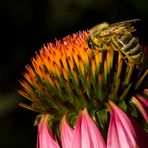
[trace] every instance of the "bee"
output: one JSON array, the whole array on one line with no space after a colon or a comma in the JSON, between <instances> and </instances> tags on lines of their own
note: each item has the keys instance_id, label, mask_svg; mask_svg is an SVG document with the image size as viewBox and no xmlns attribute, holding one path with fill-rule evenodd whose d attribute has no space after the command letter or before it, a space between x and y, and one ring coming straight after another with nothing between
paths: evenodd
<instances>
[{"instance_id":1,"label":"bee","mask_svg":"<svg viewBox=\"0 0 148 148\"><path fill-rule=\"evenodd\" d=\"M109 24L105 22L95 26L94 27L90 29L89 35L87 39L88 46L93 50L97 49L100 50L107 50L111 48L120 52L127 63L127 64L132 65L141 63L142 55L142 49L137 39L132 33L136 31L136 30L132 24L130 24L139 21L141 20L139 19L132 19L134 20L130 20L114 23L109 25Z\"/></svg>"}]
</instances>

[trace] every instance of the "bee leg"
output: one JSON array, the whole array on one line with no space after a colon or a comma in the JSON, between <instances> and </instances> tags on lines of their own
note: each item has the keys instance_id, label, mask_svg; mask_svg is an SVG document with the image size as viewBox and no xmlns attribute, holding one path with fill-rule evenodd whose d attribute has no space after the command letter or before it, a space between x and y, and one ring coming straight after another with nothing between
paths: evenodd
<instances>
[{"instance_id":1,"label":"bee leg","mask_svg":"<svg viewBox=\"0 0 148 148\"><path fill-rule=\"evenodd\" d=\"M127 65L129 65L129 62L127 56L123 56L124 60Z\"/></svg>"},{"instance_id":2,"label":"bee leg","mask_svg":"<svg viewBox=\"0 0 148 148\"><path fill-rule=\"evenodd\" d=\"M113 36L112 38L111 38L114 50L121 52L120 48L121 50L121 48Z\"/></svg>"},{"instance_id":3,"label":"bee leg","mask_svg":"<svg viewBox=\"0 0 148 148\"><path fill-rule=\"evenodd\" d=\"M135 64L131 59L130 61L128 57L127 59L127 54L126 57L124 54L123 56L124 60L127 65L131 67L135 65Z\"/></svg>"}]
</instances>

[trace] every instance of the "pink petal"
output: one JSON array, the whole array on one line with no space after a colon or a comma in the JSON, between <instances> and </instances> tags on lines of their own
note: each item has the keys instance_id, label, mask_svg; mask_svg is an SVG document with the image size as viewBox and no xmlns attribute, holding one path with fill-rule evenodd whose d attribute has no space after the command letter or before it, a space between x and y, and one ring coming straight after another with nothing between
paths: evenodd
<instances>
[{"instance_id":1,"label":"pink petal","mask_svg":"<svg viewBox=\"0 0 148 148\"><path fill-rule=\"evenodd\" d=\"M136 97L132 97L132 101L137 107L143 116L147 123L148 123L148 111L147 113L144 107L144 105L145 103L146 106L145 102L148 100L143 100L145 99L141 96L139 96L140 101L139 101ZM141 100L144 104L143 104L140 102ZM147 107L147 109L148 109L148 108Z\"/></svg>"},{"instance_id":2,"label":"pink petal","mask_svg":"<svg viewBox=\"0 0 148 148\"><path fill-rule=\"evenodd\" d=\"M70 148L106 148L106 145L102 136L98 128L94 122L89 115L86 109L84 109L79 115L77 120L75 128L73 137L72 141L71 146Z\"/></svg>"},{"instance_id":3,"label":"pink petal","mask_svg":"<svg viewBox=\"0 0 148 148\"><path fill-rule=\"evenodd\" d=\"M56 144L56 142L51 135L51 133L49 131L48 127L48 123L49 115L43 115L40 120L39 124L38 125L38 135L37 144L37 148L60 148L58 144L57 142Z\"/></svg>"},{"instance_id":4,"label":"pink petal","mask_svg":"<svg viewBox=\"0 0 148 148\"><path fill-rule=\"evenodd\" d=\"M148 99L147 99L140 95L137 95L137 97L147 108L148 106Z\"/></svg>"},{"instance_id":5,"label":"pink petal","mask_svg":"<svg viewBox=\"0 0 148 148\"><path fill-rule=\"evenodd\" d=\"M73 134L74 131L67 122L66 119L66 117L64 116L61 122L60 133L61 133L60 136L61 134L61 139L62 147L65 148L69 148L71 144L71 141Z\"/></svg>"},{"instance_id":6,"label":"pink petal","mask_svg":"<svg viewBox=\"0 0 148 148\"><path fill-rule=\"evenodd\" d=\"M111 117L110 118L110 123L108 132L107 143L107 148L136 148L137 146L136 134L134 130L133 126L130 120L124 112L117 106L112 102L110 101L108 105L108 106L110 113Z\"/></svg>"}]
</instances>

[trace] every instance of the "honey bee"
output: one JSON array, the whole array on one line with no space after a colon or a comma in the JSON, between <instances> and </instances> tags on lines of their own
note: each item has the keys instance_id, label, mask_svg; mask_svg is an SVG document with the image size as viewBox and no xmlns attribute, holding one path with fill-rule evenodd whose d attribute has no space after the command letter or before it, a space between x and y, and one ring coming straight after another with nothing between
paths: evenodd
<instances>
[{"instance_id":1,"label":"honey bee","mask_svg":"<svg viewBox=\"0 0 148 148\"><path fill-rule=\"evenodd\" d=\"M142 56L142 51L141 47L136 38L132 33L136 31L136 30L132 24L130 23L136 22L141 20L139 19L132 19L134 20L130 20L114 23L109 25L109 24L105 22L95 26L94 27L90 29L90 31L89 35L87 39L88 46L93 50L97 49L98 50L106 50L111 49L108 47L112 47L114 50L118 50L120 52L127 63L127 64L131 65L138 64L141 62Z\"/></svg>"}]
</instances>

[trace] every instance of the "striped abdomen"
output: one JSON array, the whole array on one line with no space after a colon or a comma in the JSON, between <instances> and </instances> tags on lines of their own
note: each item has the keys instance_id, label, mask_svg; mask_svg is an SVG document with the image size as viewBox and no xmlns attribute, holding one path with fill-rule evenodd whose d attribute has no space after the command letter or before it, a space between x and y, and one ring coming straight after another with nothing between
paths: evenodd
<instances>
[{"instance_id":1,"label":"striped abdomen","mask_svg":"<svg viewBox=\"0 0 148 148\"><path fill-rule=\"evenodd\" d=\"M131 33L125 33L127 34L123 34L116 36L116 39L120 47L120 51L124 57L127 62L127 63L132 64L139 64L141 62L142 54L142 50L140 45L135 37L133 37Z\"/></svg>"}]
</instances>

